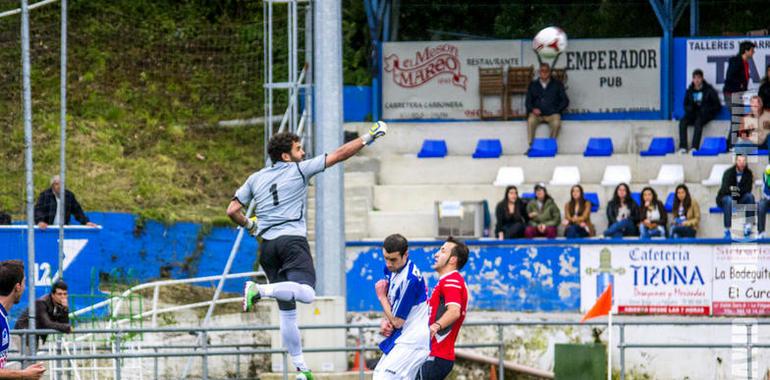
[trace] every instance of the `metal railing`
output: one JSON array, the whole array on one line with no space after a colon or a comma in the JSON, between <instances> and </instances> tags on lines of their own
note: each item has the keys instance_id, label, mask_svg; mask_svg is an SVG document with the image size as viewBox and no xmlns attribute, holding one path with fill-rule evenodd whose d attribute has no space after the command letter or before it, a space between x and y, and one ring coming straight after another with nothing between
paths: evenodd
<instances>
[{"instance_id":1,"label":"metal railing","mask_svg":"<svg viewBox=\"0 0 770 380\"><path fill-rule=\"evenodd\" d=\"M158 315L211 305L212 304L221 304L233 302L240 302L242 298L231 298L209 301L205 301L182 305L172 306L159 309L159 296L162 288L174 285L190 284L223 280L254 277L261 278L265 278L264 271L253 271L247 272L182 279L165 280L150 282L134 286L124 291L119 296L114 296L94 304L90 306L79 309L70 313L70 319L90 313L103 308L111 308L110 313L112 318L108 327L112 327L112 324L120 325L128 322L133 319L151 317L151 321L152 327L157 327L157 319ZM129 318L119 319L125 300L130 298L131 295L135 294L144 289L152 289L152 301L150 310L146 311L142 311L136 315L129 315Z\"/></svg>"},{"instance_id":2,"label":"metal railing","mask_svg":"<svg viewBox=\"0 0 770 380\"><path fill-rule=\"evenodd\" d=\"M121 380L121 360L143 358L154 359L154 378L159 378L158 358L201 357L201 378L209 379L208 361L212 356L235 356L237 361L236 377L241 379L240 356L280 354L282 358L282 373L284 379L288 379L288 352L284 349L258 348L253 344L210 344L208 338L214 333L239 332L262 332L278 330L279 326L253 325L249 326L188 327L174 327L91 329L76 330L73 334L110 334L112 344L103 346L100 353L90 354L64 354L48 352L45 356L34 353L18 356L11 355L8 360L39 361L114 360L115 365L114 378ZM761 325L770 325L770 319L748 320L653 321L637 319L617 321L614 325L619 329L619 341L612 347L620 350L620 378L625 379L626 370L625 355L628 349L668 349L741 348L746 349L748 357L747 379L753 379L752 355L755 349L770 348L770 343L752 343L751 327ZM645 326L737 326L746 326L747 340L743 343L636 343L628 342L625 335L627 328ZM498 378L505 379L505 329L511 327L560 327L581 326L586 328L606 326L603 322L580 323L569 321L467 321L463 327L494 327L497 339L486 343L471 343L457 344L456 348L497 348ZM359 352L358 370L360 380L365 378L364 354L369 351L377 351L378 347L364 345L364 330L379 330L379 324L327 324L301 326L302 331L315 329L356 331L358 339L356 345L341 347L305 348L305 353L334 352ZM191 336L202 336L201 345L170 344L141 346L126 352L125 337L135 334L156 334L161 333L191 334ZM18 330L11 333L23 336L22 343L30 334L60 334L53 330ZM533 371L527 375L552 379L552 374L546 371ZM69 342L63 342L65 347Z\"/></svg>"}]
</instances>

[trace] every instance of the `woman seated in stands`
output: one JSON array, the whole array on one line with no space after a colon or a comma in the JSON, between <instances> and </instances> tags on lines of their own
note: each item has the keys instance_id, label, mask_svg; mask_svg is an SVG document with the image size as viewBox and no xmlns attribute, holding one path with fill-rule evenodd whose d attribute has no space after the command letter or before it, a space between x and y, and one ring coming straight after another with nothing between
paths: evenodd
<instances>
[{"instance_id":1,"label":"woman seated in stands","mask_svg":"<svg viewBox=\"0 0 770 380\"><path fill-rule=\"evenodd\" d=\"M620 238L624 236L638 236L637 224L639 219L639 211L636 203L631 196L629 186L624 183L620 183L615 189L612 199L607 205L606 212L609 226L605 232L603 237L612 238Z\"/></svg>"},{"instance_id":2,"label":"woman seated in stands","mask_svg":"<svg viewBox=\"0 0 770 380\"><path fill-rule=\"evenodd\" d=\"M642 192L642 205L640 209L640 221L639 226L641 239L648 239L652 237L666 237L667 215L664 204L658 198L656 193L652 187L645 187Z\"/></svg>"},{"instance_id":3,"label":"woman seated in stands","mask_svg":"<svg viewBox=\"0 0 770 380\"><path fill-rule=\"evenodd\" d=\"M523 237L527 222L526 205L519 196L516 186L508 186L505 191L504 198L497 204L495 213L496 217L496 224L495 233L499 240L508 239L514 239Z\"/></svg>"},{"instance_id":4,"label":"woman seated in stands","mask_svg":"<svg viewBox=\"0 0 770 380\"><path fill-rule=\"evenodd\" d=\"M700 214L700 209L696 200L692 198L686 185L681 184L676 187L672 211L673 220L670 229L670 238L695 238L699 224Z\"/></svg>"},{"instance_id":5,"label":"woman seated in stands","mask_svg":"<svg viewBox=\"0 0 770 380\"><path fill-rule=\"evenodd\" d=\"M551 239L555 238L557 234L557 227L560 221L560 212L557 206L553 200L547 193L543 184L536 184L535 191L536 198L528 203L527 208L527 214L529 218L528 225L525 230L525 235L527 238L544 237Z\"/></svg>"},{"instance_id":6,"label":"woman seated in stands","mask_svg":"<svg viewBox=\"0 0 770 380\"><path fill-rule=\"evenodd\" d=\"M737 153L750 154L754 153L755 149L767 149L767 137L770 132L770 112L765 111L762 99L758 96L753 96L750 100L750 113L742 118L739 130L737 134L738 140L735 147Z\"/></svg>"},{"instance_id":7,"label":"woman seated in stands","mask_svg":"<svg viewBox=\"0 0 770 380\"><path fill-rule=\"evenodd\" d=\"M583 187L577 184L570 189L570 199L564 206L564 217L562 224L565 228L564 233L565 237L570 239L583 238L595 235L595 231L590 219L591 209L591 202L585 199Z\"/></svg>"}]
</instances>

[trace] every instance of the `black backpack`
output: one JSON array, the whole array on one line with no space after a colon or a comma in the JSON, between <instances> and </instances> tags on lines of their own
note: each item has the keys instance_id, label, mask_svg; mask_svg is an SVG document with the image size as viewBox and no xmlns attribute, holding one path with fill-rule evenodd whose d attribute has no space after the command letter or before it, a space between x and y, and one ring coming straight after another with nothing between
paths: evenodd
<instances>
[{"instance_id":1,"label":"black backpack","mask_svg":"<svg viewBox=\"0 0 770 380\"><path fill-rule=\"evenodd\" d=\"M9 225L12 223L12 219L10 215L4 212L0 212L0 225Z\"/></svg>"}]
</instances>

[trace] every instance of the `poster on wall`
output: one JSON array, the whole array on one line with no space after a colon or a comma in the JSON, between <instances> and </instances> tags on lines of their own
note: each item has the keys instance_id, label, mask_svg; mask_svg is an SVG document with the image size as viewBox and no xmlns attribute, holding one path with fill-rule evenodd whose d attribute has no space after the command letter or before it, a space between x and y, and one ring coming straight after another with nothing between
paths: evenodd
<instances>
[{"instance_id":1,"label":"poster on wall","mask_svg":"<svg viewBox=\"0 0 770 380\"><path fill-rule=\"evenodd\" d=\"M731 244L733 245L714 246L713 315L732 316L759 316L770 315L770 247L766 245L748 244Z\"/></svg>"},{"instance_id":2,"label":"poster on wall","mask_svg":"<svg viewBox=\"0 0 770 380\"><path fill-rule=\"evenodd\" d=\"M479 68L522 67L521 54L522 45L520 41L503 40L501 41L441 41L385 43L382 50L383 114L386 119L480 119L479 84ZM484 108L487 115L501 115L501 98L489 96L484 98Z\"/></svg>"},{"instance_id":3,"label":"poster on wall","mask_svg":"<svg viewBox=\"0 0 770 380\"><path fill-rule=\"evenodd\" d=\"M727 72L729 59L738 54L740 42L750 40L756 45L754 56L749 62L749 91L755 91L759 88L761 80L765 75L765 69L770 63L770 38L741 37L733 38L719 38L687 39L686 44L686 86L690 85L692 72L696 69L701 69L704 73L704 79L714 86L724 104L723 94L722 90Z\"/></svg>"},{"instance_id":4,"label":"poster on wall","mask_svg":"<svg viewBox=\"0 0 770 380\"><path fill-rule=\"evenodd\" d=\"M619 314L709 315L711 306L712 284L712 247L696 245L589 245L580 247L581 311L587 311L609 284L613 285L613 304Z\"/></svg>"},{"instance_id":5,"label":"poster on wall","mask_svg":"<svg viewBox=\"0 0 770 380\"><path fill-rule=\"evenodd\" d=\"M560 56L556 63L556 68L566 69L568 78L565 84L570 102L567 112L572 114L581 113L620 113L643 112L660 112L660 72L661 62L659 38L626 38L622 39L580 39L570 40L568 50ZM538 66L537 55L530 49L525 49L523 60L526 65Z\"/></svg>"},{"instance_id":6,"label":"poster on wall","mask_svg":"<svg viewBox=\"0 0 770 380\"><path fill-rule=\"evenodd\" d=\"M533 67L535 74L538 63L529 40L496 40L492 41L451 41L391 42L383 44L382 58L383 114L385 119L479 119L481 114L481 101L479 93L479 68L502 68L504 72L510 67ZM599 39L571 40L567 51L557 61L556 68L567 68L566 93L570 99L569 113L609 113L660 112L660 38L628 38L623 39ZM484 113L488 116L501 115L502 105L500 96L486 96L483 100ZM524 113L524 95L514 95L509 100L513 113Z\"/></svg>"}]
</instances>

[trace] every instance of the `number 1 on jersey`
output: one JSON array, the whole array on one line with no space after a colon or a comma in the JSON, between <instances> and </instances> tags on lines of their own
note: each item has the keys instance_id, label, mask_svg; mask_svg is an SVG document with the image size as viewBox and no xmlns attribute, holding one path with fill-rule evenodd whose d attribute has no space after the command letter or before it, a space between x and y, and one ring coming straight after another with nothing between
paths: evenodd
<instances>
[{"instance_id":1,"label":"number 1 on jersey","mask_svg":"<svg viewBox=\"0 0 770 380\"><path fill-rule=\"evenodd\" d=\"M272 194L273 200L273 204L274 206L278 206L279 204L279 200L277 190L277 184L273 183L270 188L270 193Z\"/></svg>"}]
</instances>

